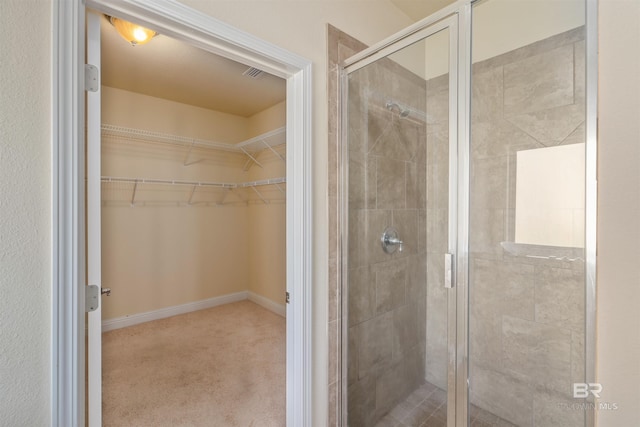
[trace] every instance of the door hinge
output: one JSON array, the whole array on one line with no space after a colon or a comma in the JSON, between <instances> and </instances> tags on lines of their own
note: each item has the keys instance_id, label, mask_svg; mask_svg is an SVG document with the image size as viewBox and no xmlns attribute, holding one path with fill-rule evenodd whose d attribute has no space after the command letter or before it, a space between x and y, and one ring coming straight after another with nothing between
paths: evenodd
<instances>
[{"instance_id":1,"label":"door hinge","mask_svg":"<svg viewBox=\"0 0 640 427\"><path fill-rule=\"evenodd\" d=\"M85 298L85 311L90 312L95 311L99 307L100 301L100 296L103 295L110 296L111 292L111 288L102 288L96 285L88 285L86 289Z\"/></svg>"},{"instance_id":2,"label":"door hinge","mask_svg":"<svg viewBox=\"0 0 640 427\"><path fill-rule=\"evenodd\" d=\"M95 311L99 307L101 290L100 286L94 285L89 285L86 287L85 300L86 301L85 308L85 312L90 312Z\"/></svg>"},{"instance_id":3,"label":"door hinge","mask_svg":"<svg viewBox=\"0 0 640 427\"><path fill-rule=\"evenodd\" d=\"M285 301L288 305L290 302L290 296L289 292L285 292Z\"/></svg>"},{"instance_id":4,"label":"door hinge","mask_svg":"<svg viewBox=\"0 0 640 427\"><path fill-rule=\"evenodd\" d=\"M97 92L100 86L99 69L95 66L91 64L85 64L85 90L92 92Z\"/></svg>"}]
</instances>

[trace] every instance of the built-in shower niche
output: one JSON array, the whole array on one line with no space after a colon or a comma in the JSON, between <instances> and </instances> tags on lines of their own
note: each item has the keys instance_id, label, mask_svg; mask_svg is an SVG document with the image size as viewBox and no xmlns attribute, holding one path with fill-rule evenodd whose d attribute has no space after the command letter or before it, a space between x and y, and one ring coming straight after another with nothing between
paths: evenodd
<instances>
[{"instance_id":1,"label":"built-in shower niche","mask_svg":"<svg viewBox=\"0 0 640 427\"><path fill-rule=\"evenodd\" d=\"M573 261L584 261L585 197L585 143L573 144L539 148L517 151L516 159L515 183L511 181L514 174L510 174L510 186L515 186L515 216L506 218L515 222L506 229L514 232L509 241L501 242L501 246L510 256Z\"/></svg>"},{"instance_id":2,"label":"built-in shower niche","mask_svg":"<svg viewBox=\"0 0 640 427\"><path fill-rule=\"evenodd\" d=\"M347 365L348 395L348 426L373 426L392 411L415 409L402 406L402 402L413 399L417 406L429 397L446 412L447 348L447 301L443 281L442 254L448 251L448 75L427 81L418 67L394 56L378 60L350 74L348 101L348 286L348 361ZM402 251L384 252L380 238L387 227L394 227L402 244ZM422 42L409 47L425 57L425 46Z\"/></svg>"}]
</instances>

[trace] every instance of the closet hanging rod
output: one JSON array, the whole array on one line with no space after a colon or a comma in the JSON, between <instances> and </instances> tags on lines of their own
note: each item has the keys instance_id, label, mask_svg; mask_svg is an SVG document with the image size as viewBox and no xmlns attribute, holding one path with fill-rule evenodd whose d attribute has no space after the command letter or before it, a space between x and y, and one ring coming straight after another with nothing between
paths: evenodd
<instances>
[{"instance_id":1,"label":"closet hanging rod","mask_svg":"<svg viewBox=\"0 0 640 427\"><path fill-rule=\"evenodd\" d=\"M274 178L256 181L243 183L238 183L237 186L239 188L243 188L260 186L269 185L275 185L283 183L286 183L286 178L282 177L278 178Z\"/></svg>"},{"instance_id":2,"label":"closet hanging rod","mask_svg":"<svg viewBox=\"0 0 640 427\"><path fill-rule=\"evenodd\" d=\"M187 186L205 186L225 188L235 188L238 186L234 183L212 182L177 180L170 180L146 178L138 178L120 177L105 176L101 177L101 182L115 183L119 183L146 184L170 185Z\"/></svg>"},{"instance_id":3,"label":"closet hanging rod","mask_svg":"<svg viewBox=\"0 0 640 427\"><path fill-rule=\"evenodd\" d=\"M268 185L272 185L286 183L286 178L282 177L242 183L231 183L215 182L197 181L175 180L170 180L143 178L120 177L106 176L102 176L100 181L108 183L128 183L136 185L143 184L173 185L227 188L231 189L236 188L244 188Z\"/></svg>"}]
</instances>

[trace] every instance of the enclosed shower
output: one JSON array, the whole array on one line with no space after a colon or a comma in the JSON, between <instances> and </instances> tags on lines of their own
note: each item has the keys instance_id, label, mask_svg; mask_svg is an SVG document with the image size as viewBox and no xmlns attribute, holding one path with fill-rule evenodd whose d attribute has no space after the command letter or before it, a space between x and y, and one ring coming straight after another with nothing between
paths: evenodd
<instances>
[{"instance_id":1,"label":"enclosed shower","mask_svg":"<svg viewBox=\"0 0 640 427\"><path fill-rule=\"evenodd\" d=\"M592 423L592 400L575 394L576 386L592 382L593 292L591 161L587 74L586 9L584 1L545 1L489 0L453 6L403 32L394 40L355 55L343 64L341 77L342 129L341 272L342 294L342 426L583 426Z\"/></svg>"}]
</instances>

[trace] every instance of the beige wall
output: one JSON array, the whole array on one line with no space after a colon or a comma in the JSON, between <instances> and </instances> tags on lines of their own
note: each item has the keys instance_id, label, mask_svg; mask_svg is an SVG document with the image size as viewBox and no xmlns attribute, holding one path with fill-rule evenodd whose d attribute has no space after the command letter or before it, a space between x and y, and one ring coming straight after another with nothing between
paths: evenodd
<instances>
[{"instance_id":1,"label":"beige wall","mask_svg":"<svg viewBox=\"0 0 640 427\"><path fill-rule=\"evenodd\" d=\"M618 403L618 411L598 411L598 427L639 426L640 422L640 267L640 133L640 14L640 3L636 0L600 0L599 7L600 40L599 45L599 189L597 301L598 321L597 379L603 386L601 402Z\"/></svg>"},{"instance_id":2,"label":"beige wall","mask_svg":"<svg viewBox=\"0 0 640 427\"><path fill-rule=\"evenodd\" d=\"M183 205L189 200L191 187L170 187L140 184L136 189L136 207L130 207L134 184L104 183L103 188L102 231L102 256L103 286L113 289L111 296L103 300L103 320L146 312L248 290L282 304L286 279L285 227L284 204L207 206L197 205L198 201L219 201L228 190L197 189L192 198L193 206ZM283 126L286 120L283 102L249 118L244 118L113 88L102 87L102 118L104 123L137 129L222 142L238 142L256 134ZM268 151L259 156L264 168L254 166L243 172L244 155L205 150L190 153L191 161L204 160L192 164L184 165L186 149L164 144L138 142L111 136L103 138L102 174L106 176L200 181L241 182L284 176L285 164ZM236 190L231 194L226 194L225 202L237 201L234 195L237 191L246 193L252 190Z\"/></svg>"},{"instance_id":3,"label":"beige wall","mask_svg":"<svg viewBox=\"0 0 640 427\"><path fill-rule=\"evenodd\" d=\"M140 94L120 89L103 86L102 114L104 123L149 130L225 143L236 143L249 138L249 119L242 117Z\"/></svg>"},{"instance_id":4,"label":"beige wall","mask_svg":"<svg viewBox=\"0 0 640 427\"><path fill-rule=\"evenodd\" d=\"M473 62L484 60L566 31L584 25L584 0L491 0L480 4L473 8L473 39L486 40L491 40L491 43L485 43L480 47L474 46L473 53Z\"/></svg>"},{"instance_id":5,"label":"beige wall","mask_svg":"<svg viewBox=\"0 0 640 427\"><path fill-rule=\"evenodd\" d=\"M249 274L248 290L281 305L285 305L286 275L286 205L282 203L273 203L268 205L262 204L249 205L247 214L249 250L249 262L248 266Z\"/></svg>"},{"instance_id":6,"label":"beige wall","mask_svg":"<svg viewBox=\"0 0 640 427\"><path fill-rule=\"evenodd\" d=\"M0 4L0 45L4 60L0 62L0 92L4 101L0 104L0 311L0 396L0 420L7 425L47 425L49 412L50 340L50 109L49 105L50 69L50 38L40 36L51 31L51 2L43 0L3 0ZM635 0L600 0L600 138L599 297L599 342L598 359L599 379L605 386L603 399L624 405L618 411L600 412L599 426L612 427L638 424L638 395L640 351L638 325L640 267L637 261L640 220L638 164L640 97L637 77L640 73L640 40L638 33L639 6ZM314 330L316 350L326 346L326 179L326 128L325 23L329 22L371 45L410 22L387 2L342 1L338 2L314 1L212 2L190 0L185 2L223 20L314 60L314 199L315 203ZM314 401L316 425L325 425L326 411L326 352L314 351L316 390ZM23 31L35 27L40 31Z\"/></svg>"},{"instance_id":7,"label":"beige wall","mask_svg":"<svg viewBox=\"0 0 640 427\"><path fill-rule=\"evenodd\" d=\"M247 290L248 276L246 265L248 256L245 207L138 207L117 206L103 208L102 229L103 266L102 285L112 289L111 296L103 299L103 320L141 313Z\"/></svg>"},{"instance_id":8,"label":"beige wall","mask_svg":"<svg viewBox=\"0 0 640 427\"><path fill-rule=\"evenodd\" d=\"M250 120L245 118L114 88L102 86L102 122L106 124L179 136L223 143L239 142L248 138ZM242 156L219 153L212 155L210 150L194 150L189 156L188 166L184 165L188 149L165 144L137 142L132 140L108 136L103 139L102 175L130 177L132 173L147 178L216 181L244 181L242 169Z\"/></svg>"},{"instance_id":9,"label":"beige wall","mask_svg":"<svg viewBox=\"0 0 640 427\"><path fill-rule=\"evenodd\" d=\"M285 195L274 186L262 186L257 188L265 199L275 201L266 205L259 202L249 205L247 212L249 251L248 261L249 279L248 289L252 292L282 305L286 289L286 212ZM248 180L253 181L286 176L286 164L272 152L266 150L262 152L258 158L263 168L253 165L248 172ZM267 116L272 117L270 121L276 129L284 125L286 116L281 115L284 111L282 104L276 104L275 111L266 110ZM286 159L286 152L284 147L278 147L277 151ZM286 192L286 184L281 184L280 188Z\"/></svg>"},{"instance_id":10,"label":"beige wall","mask_svg":"<svg viewBox=\"0 0 640 427\"><path fill-rule=\"evenodd\" d=\"M30 425L47 425L49 418L51 285L50 276L50 214L50 80L50 38L51 6L49 1L32 1L11 0L0 2L0 48L3 58L0 63L0 196L0 424L9 426ZM25 31L25 28L38 28L38 31Z\"/></svg>"},{"instance_id":11,"label":"beige wall","mask_svg":"<svg viewBox=\"0 0 640 427\"><path fill-rule=\"evenodd\" d=\"M249 123L248 128L248 136L252 137L277 129L286 125L286 101L283 101L265 110L255 114L248 119Z\"/></svg>"},{"instance_id":12,"label":"beige wall","mask_svg":"<svg viewBox=\"0 0 640 427\"><path fill-rule=\"evenodd\" d=\"M472 57L474 63L494 57L547 38L584 25L584 0L492 0L478 3L472 9L473 18L472 37L474 41L483 41L473 45ZM448 41L443 31L429 38L426 55L427 62L426 77L431 78L446 73L448 69Z\"/></svg>"},{"instance_id":13,"label":"beige wall","mask_svg":"<svg viewBox=\"0 0 640 427\"><path fill-rule=\"evenodd\" d=\"M257 187L265 199L277 201L270 204L257 203L249 205L247 215L249 249L248 264L249 275L248 284L248 290L281 305L285 303L284 297L286 288L286 204L282 202L286 197L281 191L272 186ZM253 137L286 126L286 102L283 101L249 118L249 135ZM254 165L249 170L247 175L249 181L255 181L286 176L286 164L270 151L266 150L261 152L258 158L263 168ZM275 148L286 159L286 149L283 145ZM287 184L283 184L279 187L285 192Z\"/></svg>"}]
</instances>

